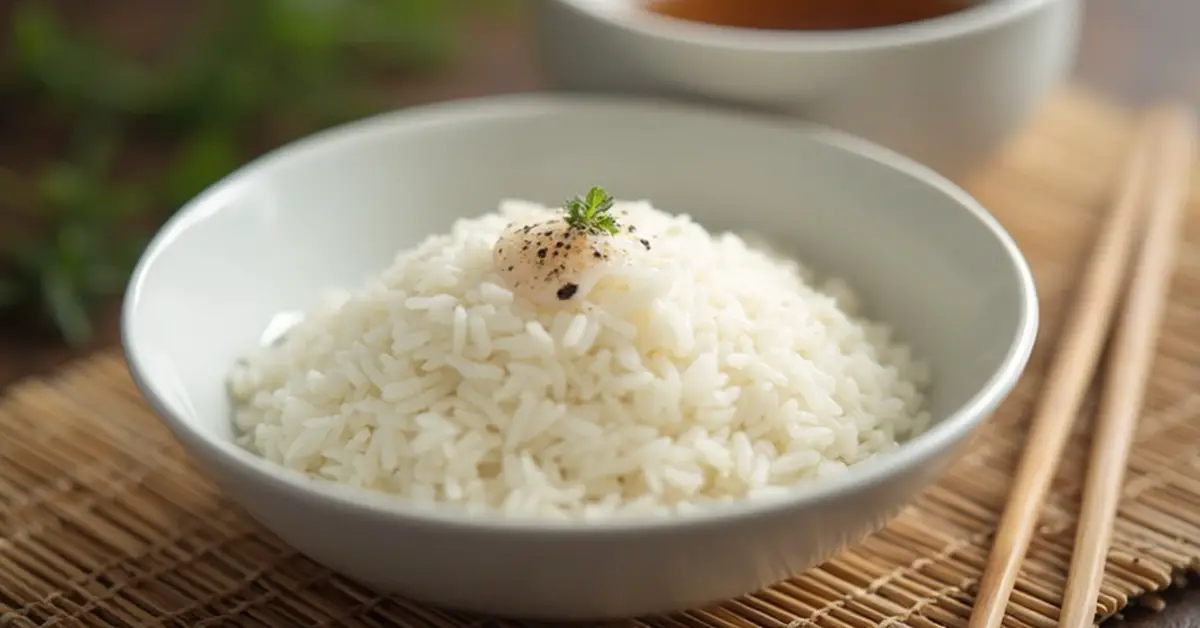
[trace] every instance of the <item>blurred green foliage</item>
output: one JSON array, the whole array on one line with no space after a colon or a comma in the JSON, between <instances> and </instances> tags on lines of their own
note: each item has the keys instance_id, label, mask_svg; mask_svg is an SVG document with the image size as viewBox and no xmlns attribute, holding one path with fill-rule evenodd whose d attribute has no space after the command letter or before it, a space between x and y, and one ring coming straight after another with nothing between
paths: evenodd
<instances>
[{"instance_id":1,"label":"blurred green foliage","mask_svg":"<svg viewBox=\"0 0 1200 628\"><path fill-rule=\"evenodd\" d=\"M199 24L154 58L119 51L86 29L69 28L66 10L46 0L18 0L9 19L7 62L0 70L0 143L4 149L0 171L0 315L32 315L51 322L69 344L80 345L93 338L92 308L120 293L147 235L176 207L256 153L311 131L386 107L378 95L382 77L433 68L450 53L465 12L502 7L502 0L206 0Z\"/></svg>"}]
</instances>

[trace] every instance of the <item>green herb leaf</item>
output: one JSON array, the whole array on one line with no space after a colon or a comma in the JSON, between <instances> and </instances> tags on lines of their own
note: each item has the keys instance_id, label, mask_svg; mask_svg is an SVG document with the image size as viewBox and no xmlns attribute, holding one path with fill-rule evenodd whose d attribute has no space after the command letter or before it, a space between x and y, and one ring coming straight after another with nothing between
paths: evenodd
<instances>
[{"instance_id":1,"label":"green herb leaf","mask_svg":"<svg viewBox=\"0 0 1200 628\"><path fill-rule=\"evenodd\" d=\"M42 274L41 281L44 305L68 345L78 347L87 343L93 337L93 329L89 314L74 282L58 268L49 268Z\"/></svg>"},{"instance_id":2,"label":"green herb leaf","mask_svg":"<svg viewBox=\"0 0 1200 628\"><path fill-rule=\"evenodd\" d=\"M39 194L46 204L58 208L71 208L85 198L89 185L80 169L70 163L58 163L42 171L37 178L37 183Z\"/></svg>"},{"instance_id":3,"label":"green herb leaf","mask_svg":"<svg viewBox=\"0 0 1200 628\"><path fill-rule=\"evenodd\" d=\"M220 129L199 131L188 139L180 149L168 174L166 191L169 202L175 206L184 202L234 169L239 161L239 152L236 140L230 133Z\"/></svg>"},{"instance_id":4,"label":"green herb leaf","mask_svg":"<svg viewBox=\"0 0 1200 628\"><path fill-rule=\"evenodd\" d=\"M288 49L322 53L333 49L339 42L340 33L344 30L343 22L346 11L339 0L258 0L265 13L266 35Z\"/></svg>"},{"instance_id":5,"label":"green herb leaf","mask_svg":"<svg viewBox=\"0 0 1200 628\"><path fill-rule=\"evenodd\" d=\"M17 5L12 17L12 25L15 46L19 60L27 71L35 73L64 48L63 42L65 38L56 15L44 2L25 2Z\"/></svg>"},{"instance_id":6,"label":"green herb leaf","mask_svg":"<svg viewBox=\"0 0 1200 628\"><path fill-rule=\"evenodd\" d=\"M570 200L565 204L568 224L575 228L592 232L605 232L611 234L617 234L618 226L613 216L609 212L615 201L601 187L594 187L583 197L577 197Z\"/></svg>"},{"instance_id":7,"label":"green herb leaf","mask_svg":"<svg viewBox=\"0 0 1200 628\"><path fill-rule=\"evenodd\" d=\"M81 112L99 109L128 113L143 113L148 105L153 85L151 75L136 64L120 58L108 50L69 35L55 12L45 2L30 1L18 4L12 18L16 55L21 75L42 87L65 108Z\"/></svg>"},{"instance_id":8,"label":"green herb leaf","mask_svg":"<svg viewBox=\"0 0 1200 628\"><path fill-rule=\"evenodd\" d=\"M391 67L403 67L439 61L452 44L455 33L450 18L454 12L454 3L437 0L407 0L402 1L367 3L347 3L347 22L343 39L345 44L372 49L377 59L388 62Z\"/></svg>"}]
</instances>

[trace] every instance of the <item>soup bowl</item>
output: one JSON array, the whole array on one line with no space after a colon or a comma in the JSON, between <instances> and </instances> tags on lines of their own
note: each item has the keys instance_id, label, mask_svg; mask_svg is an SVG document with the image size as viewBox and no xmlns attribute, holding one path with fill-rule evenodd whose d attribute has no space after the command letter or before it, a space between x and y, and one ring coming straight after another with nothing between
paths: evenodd
<instances>
[{"instance_id":1,"label":"soup bowl","mask_svg":"<svg viewBox=\"0 0 1200 628\"><path fill-rule=\"evenodd\" d=\"M567 90L648 95L715 102L788 113L853 133L910 156L949 176L963 175L987 160L1004 140L1025 122L1072 67L1082 12L1080 0L975 0L960 11L929 20L881 28L808 32L740 29L697 23L657 15L645 9L649 0L543 0L531 4L541 63L554 85Z\"/></svg>"},{"instance_id":2,"label":"soup bowl","mask_svg":"<svg viewBox=\"0 0 1200 628\"><path fill-rule=\"evenodd\" d=\"M924 166L867 142L825 128L660 102L563 96L523 95L429 106L381 116L331 130L278 150L226 177L180 210L152 240L131 280L123 310L123 340L131 372L148 401L192 456L237 504L282 539L322 564L378 589L450 607L513 616L563 620L628 616L679 609L744 594L801 572L883 526L913 495L936 480L1017 381L1029 357L1037 330L1037 304L1031 273L1016 246L997 222L966 193ZM667 211L686 212L713 231L732 228L768 234L819 272L838 275L854 285L872 318L888 322L931 366L930 428L898 448L827 480L796 486L784 497L731 503L685 515L581 521L536 521L418 509L398 498L316 480L266 461L237 445L225 381L236 358L257 343L281 312L304 311L329 287L353 286L389 265L396 252L448 227L458 218L492 211L503 197L553 203L597 182L624 198L646 198Z\"/></svg>"}]
</instances>

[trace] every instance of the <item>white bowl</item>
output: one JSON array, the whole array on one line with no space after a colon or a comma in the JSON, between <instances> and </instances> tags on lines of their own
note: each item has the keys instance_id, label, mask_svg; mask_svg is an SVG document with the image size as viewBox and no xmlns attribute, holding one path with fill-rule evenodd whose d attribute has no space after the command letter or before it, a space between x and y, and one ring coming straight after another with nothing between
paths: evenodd
<instances>
[{"instance_id":1,"label":"white bowl","mask_svg":"<svg viewBox=\"0 0 1200 628\"><path fill-rule=\"evenodd\" d=\"M967 9L927 21L883 28L816 32L761 31L720 27L663 17L642 9L647 0L540 0L532 5L542 64L555 85L564 89L705 99L782 111L853 133L899 151L951 176L963 173L987 159L1004 139L1022 124L1070 70L1076 52L1081 10L1080 0L980 0Z\"/></svg>"},{"instance_id":2,"label":"white bowl","mask_svg":"<svg viewBox=\"0 0 1200 628\"><path fill-rule=\"evenodd\" d=\"M1035 288L1023 257L998 223L966 193L924 167L866 142L819 128L660 103L528 95L444 104L391 114L344 126L276 151L221 181L182 209L157 235L135 271L126 299L122 331L130 368L143 393L188 450L234 499L271 531L316 560L381 590L453 607L507 615L561 619L625 616L683 608L743 594L802 571L876 530L955 459L970 435L1016 383L1030 353L1038 327ZM529 523L418 512L395 498L331 486L283 470L235 446L224 379L236 356L257 342L276 313L305 308L327 287L353 285L390 263L394 253L463 217L491 211L504 196L554 203L597 182L621 198L647 198L663 209L686 212L713 229L736 227L771 234L820 271L835 273L856 285L873 317L887 321L933 366L930 408L936 423L927 433L833 481L799 487L780 502L739 504L690 517L586 524Z\"/></svg>"}]
</instances>

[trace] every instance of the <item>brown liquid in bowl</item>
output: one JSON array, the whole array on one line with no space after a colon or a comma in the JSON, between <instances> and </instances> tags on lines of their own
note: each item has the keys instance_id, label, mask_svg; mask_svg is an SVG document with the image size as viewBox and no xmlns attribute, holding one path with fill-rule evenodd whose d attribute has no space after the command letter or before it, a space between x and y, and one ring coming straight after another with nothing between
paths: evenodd
<instances>
[{"instance_id":1,"label":"brown liquid in bowl","mask_svg":"<svg viewBox=\"0 0 1200 628\"><path fill-rule=\"evenodd\" d=\"M644 0L646 7L652 12L674 18L726 27L778 30L846 30L892 26L943 16L966 8L972 4L972 0Z\"/></svg>"}]
</instances>

